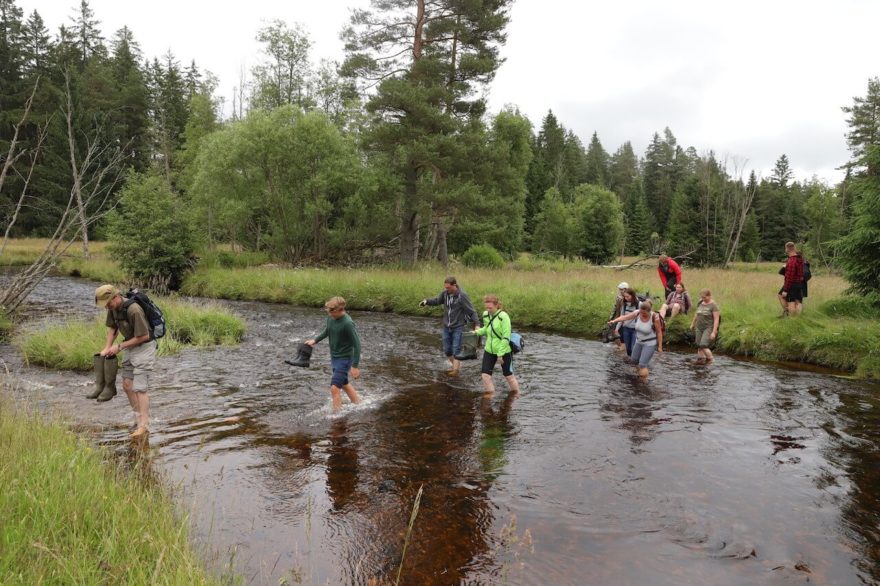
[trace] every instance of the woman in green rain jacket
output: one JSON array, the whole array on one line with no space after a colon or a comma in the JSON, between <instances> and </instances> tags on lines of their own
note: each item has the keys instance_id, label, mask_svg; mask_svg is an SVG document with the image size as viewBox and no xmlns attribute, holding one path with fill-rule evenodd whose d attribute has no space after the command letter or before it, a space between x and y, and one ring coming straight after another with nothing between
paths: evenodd
<instances>
[{"instance_id":1,"label":"woman in green rain jacket","mask_svg":"<svg viewBox=\"0 0 880 586\"><path fill-rule=\"evenodd\" d=\"M496 364L500 358L502 368L502 372L508 384L510 392L515 393L519 391L518 382L513 373L513 355L510 345L510 339L512 328L509 315L501 309L501 304L498 296L489 294L484 297L484 305L486 310L483 314L483 327L475 329L475 333L479 336L486 336L481 373L485 394L490 395L494 394L495 389L492 379L492 373Z\"/></svg>"}]
</instances>

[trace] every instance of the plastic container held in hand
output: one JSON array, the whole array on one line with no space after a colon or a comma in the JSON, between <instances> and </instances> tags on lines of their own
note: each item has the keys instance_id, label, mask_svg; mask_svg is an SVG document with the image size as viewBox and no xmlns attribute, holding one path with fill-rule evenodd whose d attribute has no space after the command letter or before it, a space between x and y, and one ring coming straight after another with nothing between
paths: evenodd
<instances>
[{"instance_id":1,"label":"plastic container held in hand","mask_svg":"<svg viewBox=\"0 0 880 586\"><path fill-rule=\"evenodd\" d=\"M472 360L477 358L477 350L479 341L479 337L473 332L463 332L462 336L461 349L459 354L455 355L455 359L460 360Z\"/></svg>"}]
</instances>

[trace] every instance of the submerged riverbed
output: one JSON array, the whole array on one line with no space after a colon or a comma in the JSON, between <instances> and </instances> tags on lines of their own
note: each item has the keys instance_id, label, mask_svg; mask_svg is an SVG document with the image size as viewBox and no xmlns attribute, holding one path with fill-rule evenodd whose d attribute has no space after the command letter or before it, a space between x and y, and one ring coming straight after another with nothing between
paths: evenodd
<instances>
[{"instance_id":1,"label":"submerged riverbed","mask_svg":"<svg viewBox=\"0 0 880 586\"><path fill-rule=\"evenodd\" d=\"M26 367L8 345L0 351L18 393L47 409L59 410L121 455L147 459L154 470L177 488L201 538L217 553L213 561L218 571L229 565L249 583L394 583L415 494L424 490L400 580L406 584L780 584L880 584L880 401L876 385L719 357L711 368L693 366L691 354L667 353L655 357L650 381L640 381L612 348L596 342L538 333L527 333L527 349L514 362L523 389L519 397L509 396L499 374L495 398L483 399L476 360L466 364L461 379L448 380L439 347L439 320L353 312L363 343L362 378L354 383L366 401L334 415L329 409L329 359L326 341L317 347L309 370L285 366L297 345L322 327L325 316L320 310L237 301L228 305L248 322L248 335L241 346L204 351L190 350L160 361L152 395L154 420L148 446L133 446L126 436L130 413L123 394L103 405L85 399L91 376ZM53 276L31 296L41 313L92 315L93 283Z\"/></svg>"}]
</instances>

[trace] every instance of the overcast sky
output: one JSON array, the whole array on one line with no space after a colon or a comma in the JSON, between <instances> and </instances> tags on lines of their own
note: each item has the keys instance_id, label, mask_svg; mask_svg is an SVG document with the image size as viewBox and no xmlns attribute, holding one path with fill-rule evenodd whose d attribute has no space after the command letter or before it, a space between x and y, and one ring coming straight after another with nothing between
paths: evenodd
<instances>
[{"instance_id":1,"label":"overcast sky","mask_svg":"<svg viewBox=\"0 0 880 586\"><path fill-rule=\"evenodd\" d=\"M845 115L839 109L866 93L868 78L880 75L876 23L880 21L880 2L873 0L798 1L776 0L730 2L631 0L627 2L560 0L518 0L514 3L501 67L489 93L492 110L514 103L537 127L549 108L587 144L594 130L609 153L629 139L641 157L652 135L669 126L682 146L694 146L701 154L711 149L733 169L735 164L767 175L780 154L787 154L799 178L840 179L838 167L847 160ZM221 80L220 92L229 102L243 67L247 71L258 59L257 29L271 19L302 23L313 39L313 59L342 57L341 28L347 22L350 6L367 6L368 0L251 0L235 2L224 0L152 0L148 2L89 0L106 38L127 24L147 57L161 56L170 49L184 65L195 59L198 65L215 73ZM77 0L17 0L27 15L36 8L54 34L60 24L69 23Z\"/></svg>"}]
</instances>

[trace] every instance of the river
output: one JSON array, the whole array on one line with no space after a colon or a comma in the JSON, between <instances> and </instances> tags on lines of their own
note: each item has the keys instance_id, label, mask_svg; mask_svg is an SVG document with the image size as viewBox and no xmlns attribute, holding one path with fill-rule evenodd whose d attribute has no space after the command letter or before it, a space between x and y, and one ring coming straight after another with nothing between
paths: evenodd
<instances>
[{"instance_id":1,"label":"river","mask_svg":"<svg viewBox=\"0 0 880 586\"><path fill-rule=\"evenodd\" d=\"M478 361L466 362L460 379L448 380L439 346L440 320L352 311L363 343L362 376L355 384L365 401L334 415L329 408L329 358L326 340L316 348L309 370L285 366L297 345L322 327L325 316L320 310L252 302L226 303L247 322L248 333L241 346L194 350L161 359L152 394L154 419L147 446L132 444L126 437L131 416L123 394L103 405L85 399L91 376L26 366L8 345L0 350L16 392L41 409L59 411L122 457L145 459L191 513L197 538L210 551L214 571L230 570L250 584L382 584L394 582L416 493L424 490L403 565L401 584L880 584L880 397L877 386L833 376L718 357L710 368L695 366L691 354L668 352L655 357L650 380L641 382L613 349L598 342L536 332L526 332L527 348L514 362L523 392L512 398L499 374L494 398L482 398ZM98 315L91 302L95 283L52 276L31 297L44 320L65 314Z\"/></svg>"}]
</instances>

